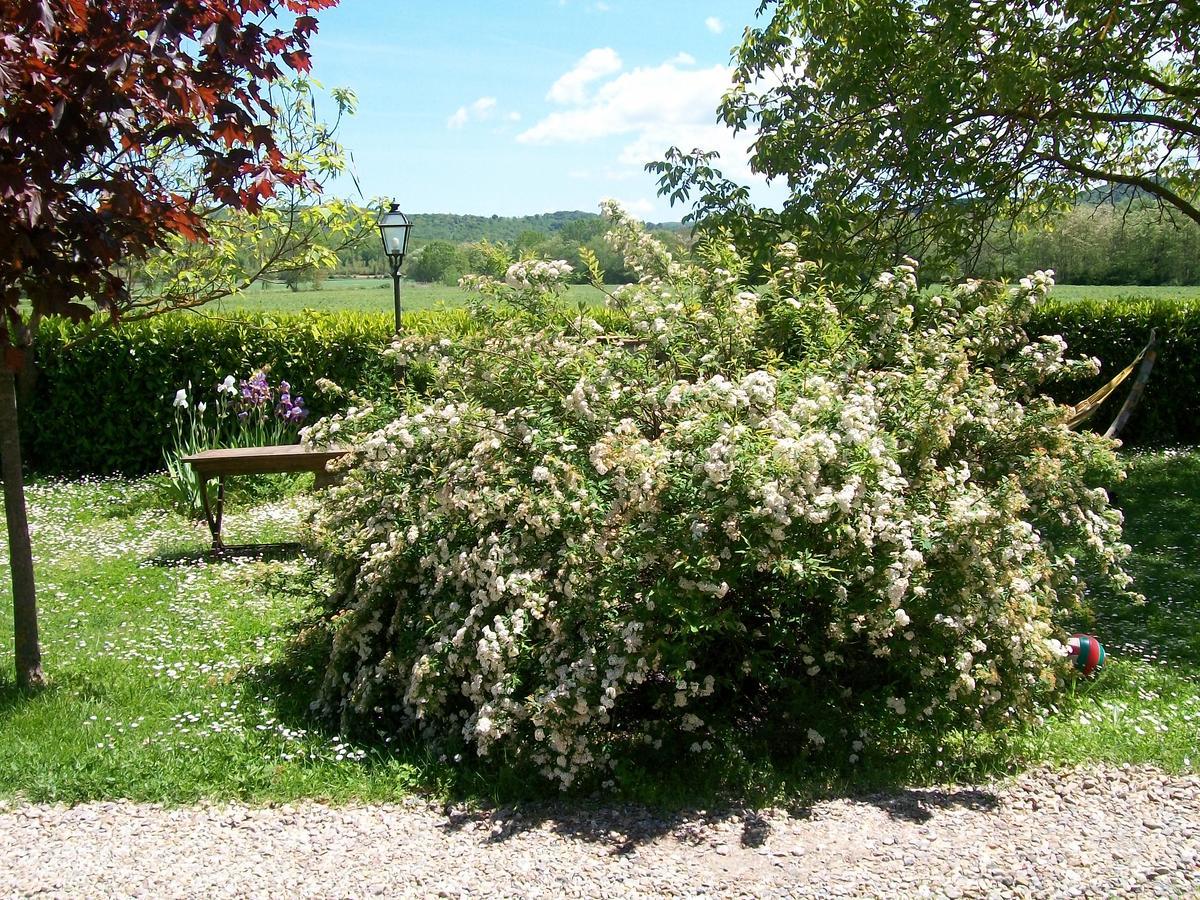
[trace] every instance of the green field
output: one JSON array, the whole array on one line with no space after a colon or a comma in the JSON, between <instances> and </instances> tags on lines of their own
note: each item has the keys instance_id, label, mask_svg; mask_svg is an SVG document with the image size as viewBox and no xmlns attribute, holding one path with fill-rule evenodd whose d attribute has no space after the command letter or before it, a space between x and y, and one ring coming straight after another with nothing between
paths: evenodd
<instances>
[{"instance_id":1,"label":"green field","mask_svg":"<svg viewBox=\"0 0 1200 900\"><path fill-rule=\"evenodd\" d=\"M236 297L207 307L212 311L299 312L306 309L326 312L343 311L390 313L392 309L392 282L387 278L329 279L320 290L306 289L294 292L281 285L258 286ZM1060 285L1054 289L1053 296L1056 300L1071 302L1089 299L1110 300L1121 298L1172 299L1200 299L1200 286ZM462 307L466 305L468 293L459 287L404 281L402 285L402 304L405 311ZM568 288L570 297L586 303L599 303L601 293L589 285L573 285Z\"/></svg>"},{"instance_id":2,"label":"green field","mask_svg":"<svg viewBox=\"0 0 1200 900\"><path fill-rule=\"evenodd\" d=\"M1051 296L1056 300L1069 302L1087 300L1143 299L1158 300L1200 300L1200 286L1195 285L1177 286L1164 285L1158 286L1118 285L1056 285Z\"/></svg>"},{"instance_id":3,"label":"green field","mask_svg":"<svg viewBox=\"0 0 1200 900\"><path fill-rule=\"evenodd\" d=\"M393 306L392 282L390 278L352 278L348 279L329 279L320 290L308 289L294 292L281 285L258 286L238 296L205 308L214 311L293 312L312 310L325 312L344 311L391 313ZM417 283L405 280L402 284L402 306L404 311L464 307L469 293L456 286ZM568 287L569 296L586 303L598 303L601 293L590 285L572 285Z\"/></svg>"}]
</instances>

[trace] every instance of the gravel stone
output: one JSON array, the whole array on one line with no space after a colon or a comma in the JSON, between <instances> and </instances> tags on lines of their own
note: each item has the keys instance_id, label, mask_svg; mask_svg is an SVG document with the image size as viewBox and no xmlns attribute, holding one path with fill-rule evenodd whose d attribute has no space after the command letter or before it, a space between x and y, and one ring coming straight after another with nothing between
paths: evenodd
<instances>
[{"instance_id":1,"label":"gravel stone","mask_svg":"<svg viewBox=\"0 0 1200 900\"><path fill-rule=\"evenodd\" d=\"M444 808L419 799L392 805L335 807L310 802L263 808L234 804L173 808L124 802L96 802L71 807L0 802L0 842L6 862L0 869L0 896L205 898L344 897L949 897L1200 896L1200 775L1170 776L1149 767L1093 768L1071 772L1037 770L1010 782L981 786L906 790L825 801L800 811L695 810L666 813L638 807L568 803L479 810Z\"/></svg>"}]
</instances>

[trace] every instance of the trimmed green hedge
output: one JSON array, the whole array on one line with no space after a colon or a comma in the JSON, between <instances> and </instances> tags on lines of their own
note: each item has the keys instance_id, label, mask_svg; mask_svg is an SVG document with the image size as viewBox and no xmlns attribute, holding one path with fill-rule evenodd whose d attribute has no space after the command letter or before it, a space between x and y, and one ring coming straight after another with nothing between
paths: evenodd
<instances>
[{"instance_id":1,"label":"trimmed green hedge","mask_svg":"<svg viewBox=\"0 0 1200 900\"><path fill-rule=\"evenodd\" d=\"M35 359L39 371L32 398L21 414L25 453L30 469L49 476L121 472L135 475L161 468L173 418L172 400L177 389L192 384L200 399L228 374L245 379L254 368L270 365L272 382L284 377L302 394L315 417L328 413L337 401L314 392L315 380L323 377L369 396L385 389L392 376L380 352L392 332L390 316L348 313L275 316L249 315L215 318L180 313L120 326L75 326L61 320L47 321L36 336ZM463 314L439 311L413 314L405 320L409 329L453 331L462 326Z\"/></svg>"},{"instance_id":2,"label":"trimmed green hedge","mask_svg":"<svg viewBox=\"0 0 1200 900\"><path fill-rule=\"evenodd\" d=\"M1152 329L1157 329L1158 356L1141 402L1120 435L1125 446L1166 446L1180 444L1200 444L1200 300L1145 300L1124 299L1051 304L1039 312L1027 329L1030 335L1062 334L1072 356L1098 357L1103 363L1101 375L1087 382L1052 385L1048 393L1064 403L1076 403L1093 392L1133 360L1147 342ZM1089 425L1102 432L1114 419L1132 384L1133 375L1100 407Z\"/></svg>"},{"instance_id":3,"label":"trimmed green hedge","mask_svg":"<svg viewBox=\"0 0 1200 900\"><path fill-rule=\"evenodd\" d=\"M27 462L32 470L49 475L124 473L137 474L161 468L163 447L169 440L174 392L190 382L200 391L214 386L227 374L245 378L254 368L269 364L273 379L284 377L305 397L314 415L325 415L337 401L314 393L315 381L323 377L368 396L387 390L393 375L379 352L392 332L390 316L353 313L266 316L245 314L215 318L180 313L115 328L46 322L37 336L35 351L39 374L33 395L21 414ZM1144 344L1152 327L1159 330L1160 354L1144 399L1122 435L1127 445L1200 444L1200 301L1118 301L1050 304L1029 326L1030 335L1063 334L1073 354L1100 357L1106 373L1089 384L1076 382L1052 386L1051 393L1064 402L1077 402L1130 361ZM462 311L425 311L406 316L407 330L459 334L467 323ZM1093 424L1102 429L1113 419L1126 392L1124 387L1100 409Z\"/></svg>"}]
</instances>

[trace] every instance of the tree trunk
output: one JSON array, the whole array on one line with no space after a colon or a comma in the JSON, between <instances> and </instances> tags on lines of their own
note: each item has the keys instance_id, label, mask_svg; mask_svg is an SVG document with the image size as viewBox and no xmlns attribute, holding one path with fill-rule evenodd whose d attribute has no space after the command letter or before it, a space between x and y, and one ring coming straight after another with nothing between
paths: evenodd
<instances>
[{"instance_id":1,"label":"tree trunk","mask_svg":"<svg viewBox=\"0 0 1200 900\"><path fill-rule=\"evenodd\" d=\"M21 371L13 373L16 383L16 400L17 410L22 411L27 415L35 408L37 384L39 376L33 344L29 344L23 348ZM36 459L31 459L23 452L29 448L22 448L18 444L18 450L21 454L22 465L27 463L36 468ZM19 413L18 415L18 430L20 426Z\"/></svg>"},{"instance_id":2,"label":"tree trunk","mask_svg":"<svg viewBox=\"0 0 1200 900\"><path fill-rule=\"evenodd\" d=\"M17 401L18 409L26 410L27 415L33 407L40 373L36 364L35 349L32 344L24 348L21 371L17 375ZM36 467L36 461L32 464Z\"/></svg>"},{"instance_id":3,"label":"tree trunk","mask_svg":"<svg viewBox=\"0 0 1200 900\"><path fill-rule=\"evenodd\" d=\"M42 671L37 619L36 591L23 481L15 377L7 359L0 366L0 473L3 477L13 596L16 675L18 686L25 689L42 687L45 681Z\"/></svg>"}]
</instances>

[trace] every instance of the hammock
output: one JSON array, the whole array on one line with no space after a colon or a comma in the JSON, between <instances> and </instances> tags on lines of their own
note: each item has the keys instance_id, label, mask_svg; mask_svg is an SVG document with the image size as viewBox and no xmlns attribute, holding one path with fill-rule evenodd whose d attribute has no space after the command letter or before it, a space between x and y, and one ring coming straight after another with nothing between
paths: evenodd
<instances>
[{"instance_id":1,"label":"hammock","mask_svg":"<svg viewBox=\"0 0 1200 900\"><path fill-rule=\"evenodd\" d=\"M1137 404L1156 357L1156 332L1152 330L1149 341L1134 360L1107 383L1081 402L1067 408L1067 417L1065 423L1068 428L1074 429L1088 420L1105 400L1116 390L1141 363L1142 368L1130 393L1117 418L1107 432L1105 436L1113 437L1123 426L1133 408Z\"/></svg>"}]
</instances>

